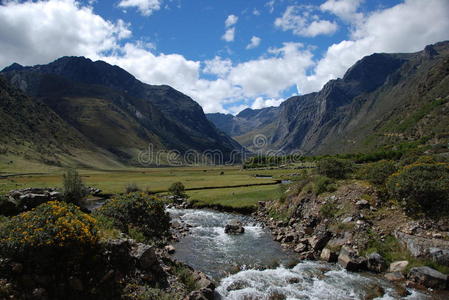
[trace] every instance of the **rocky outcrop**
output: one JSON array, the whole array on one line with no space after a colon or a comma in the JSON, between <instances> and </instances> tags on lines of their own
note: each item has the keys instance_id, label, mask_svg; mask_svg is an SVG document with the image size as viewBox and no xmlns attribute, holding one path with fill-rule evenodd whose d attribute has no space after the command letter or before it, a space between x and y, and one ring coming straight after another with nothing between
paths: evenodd
<instances>
[{"instance_id":1,"label":"rocky outcrop","mask_svg":"<svg viewBox=\"0 0 449 300\"><path fill-rule=\"evenodd\" d=\"M427 237L414 235L405 233L401 231L396 231L395 235L407 248L413 256L420 258L427 258L432 260L440 264L449 265L449 241L441 238L443 236L439 236L440 238Z\"/></svg>"},{"instance_id":2,"label":"rocky outcrop","mask_svg":"<svg viewBox=\"0 0 449 300\"><path fill-rule=\"evenodd\" d=\"M411 269L408 275L408 280L412 281L412 282L427 288L440 289L446 289L448 286L448 276L443 274L442 273L431 268L426 266L421 267L416 267Z\"/></svg>"},{"instance_id":3,"label":"rocky outcrop","mask_svg":"<svg viewBox=\"0 0 449 300\"><path fill-rule=\"evenodd\" d=\"M383 272L387 269L387 265L385 261L381 255L377 253L372 253L368 255L367 260L367 269L373 272L379 273Z\"/></svg>"},{"instance_id":4,"label":"rocky outcrop","mask_svg":"<svg viewBox=\"0 0 449 300\"><path fill-rule=\"evenodd\" d=\"M24 188L26 189L14 190L10 192L6 195L7 199L4 205L9 205L9 210L13 214L17 214L24 211L29 210L41 204L49 201L62 200L62 193L58 190L54 188Z\"/></svg>"},{"instance_id":5,"label":"rocky outcrop","mask_svg":"<svg viewBox=\"0 0 449 300\"><path fill-rule=\"evenodd\" d=\"M365 269L367 264L367 260L364 258L359 256L357 252L357 251L346 246L345 246L341 248L340 253L338 257L338 263L344 268L349 271L359 271Z\"/></svg>"}]
</instances>

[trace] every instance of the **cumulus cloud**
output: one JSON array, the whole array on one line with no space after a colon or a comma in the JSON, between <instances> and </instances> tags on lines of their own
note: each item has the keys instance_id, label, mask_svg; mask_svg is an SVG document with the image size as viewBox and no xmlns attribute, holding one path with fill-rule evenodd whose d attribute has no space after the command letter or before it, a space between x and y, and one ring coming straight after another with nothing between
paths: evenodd
<instances>
[{"instance_id":1,"label":"cumulus cloud","mask_svg":"<svg viewBox=\"0 0 449 300\"><path fill-rule=\"evenodd\" d=\"M0 67L8 65L13 62L18 62L24 64L30 64L47 63L63 55L83 55L96 59L104 52L117 49L119 40L129 37L131 33L126 23L120 20L115 23L105 20L94 13L90 7L80 6L75 0L48 0L50 1L27 2L21 3L14 1L10 1L0 6Z\"/></svg>"},{"instance_id":2,"label":"cumulus cloud","mask_svg":"<svg viewBox=\"0 0 449 300\"><path fill-rule=\"evenodd\" d=\"M204 73L216 75L220 77L223 77L229 73L232 67L232 61L229 59L222 59L221 57L217 56L211 60L207 60L204 62L205 66L203 70Z\"/></svg>"},{"instance_id":3,"label":"cumulus cloud","mask_svg":"<svg viewBox=\"0 0 449 300\"><path fill-rule=\"evenodd\" d=\"M300 36L313 37L319 35L329 35L334 33L338 30L338 25L334 22L326 20L321 20L317 15L311 14L310 9L306 7L298 6L288 6L282 16L283 17L276 18L275 22L275 26L280 28L284 31L288 31L290 30L296 35Z\"/></svg>"},{"instance_id":4,"label":"cumulus cloud","mask_svg":"<svg viewBox=\"0 0 449 300\"><path fill-rule=\"evenodd\" d=\"M377 52L413 52L421 50L427 45L440 41L449 39L449 1L443 0L430 0L426 1L416 0L407 0L402 3L387 9L379 10L364 18L356 26L351 35L351 39L334 44L329 47L323 59L318 62L313 75L308 77L306 81L302 83L303 91L308 92L319 90L328 80L341 77L348 68L364 56Z\"/></svg>"},{"instance_id":5,"label":"cumulus cloud","mask_svg":"<svg viewBox=\"0 0 449 300\"><path fill-rule=\"evenodd\" d=\"M259 46L261 41L261 38L260 38L256 36L252 36L252 37L249 44L246 47L246 49L251 49L255 48Z\"/></svg>"},{"instance_id":6,"label":"cumulus cloud","mask_svg":"<svg viewBox=\"0 0 449 300\"><path fill-rule=\"evenodd\" d=\"M407 52L418 51L428 44L449 39L449 2L444 0L407 0L393 7L375 11L365 16L352 26L351 34L348 39L331 45L319 62L315 59L311 49L298 43L285 43L279 47L270 48L263 56L254 59L237 63L223 57L216 57L202 62L189 59L179 54L156 53L152 45L126 40L132 34L127 23L121 21L111 22L94 13L89 6L85 6L74 0L21 1L10 1L0 6L0 69L15 61L27 65L47 63L63 55L80 55L95 59L101 59L124 68L142 81L151 84L168 84L188 95L201 104L206 112L235 112L243 107L257 108L267 106L277 105L282 101L283 93L296 85L298 92L305 93L319 90L327 80L342 76L347 69L359 59L374 52ZM307 26L319 21L312 16L307 19ZM226 29L235 28L235 23ZM359 14L355 10L350 13ZM322 28L315 31L322 32Z\"/></svg>"},{"instance_id":7,"label":"cumulus cloud","mask_svg":"<svg viewBox=\"0 0 449 300\"><path fill-rule=\"evenodd\" d=\"M265 99L261 97L257 97L251 106L252 109L259 109L267 107L276 107L280 105L285 99Z\"/></svg>"},{"instance_id":8,"label":"cumulus cloud","mask_svg":"<svg viewBox=\"0 0 449 300\"><path fill-rule=\"evenodd\" d=\"M235 25L238 21L238 17L232 14L228 16L225 21L225 28L227 28L225 32L221 38L227 42L231 42L234 41L235 35Z\"/></svg>"},{"instance_id":9,"label":"cumulus cloud","mask_svg":"<svg viewBox=\"0 0 449 300\"><path fill-rule=\"evenodd\" d=\"M284 43L283 47L279 48L273 48L269 50L270 56L257 59L238 64L232 68L227 78L232 84L242 88L246 97L254 97L264 95L271 97L277 97L280 93L298 82L306 80L305 71L314 64L312 57L312 53L307 49L303 49L303 45L299 43Z\"/></svg>"},{"instance_id":10,"label":"cumulus cloud","mask_svg":"<svg viewBox=\"0 0 449 300\"><path fill-rule=\"evenodd\" d=\"M238 20L238 17L234 15L230 14L232 15L229 15L225 21L225 27L227 27L227 28L232 26L236 24Z\"/></svg>"},{"instance_id":11,"label":"cumulus cloud","mask_svg":"<svg viewBox=\"0 0 449 300\"><path fill-rule=\"evenodd\" d=\"M235 35L235 27L234 27L227 29L222 37L222 39L226 41L226 42L230 42L234 41Z\"/></svg>"},{"instance_id":12,"label":"cumulus cloud","mask_svg":"<svg viewBox=\"0 0 449 300\"><path fill-rule=\"evenodd\" d=\"M148 16L152 14L155 11L159 10L161 7L163 0L122 0L118 3L118 7L126 8L133 7L137 8L142 15Z\"/></svg>"},{"instance_id":13,"label":"cumulus cloud","mask_svg":"<svg viewBox=\"0 0 449 300\"><path fill-rule=\"evenodd\" d=\"M362 14L357 12L357 10L363 0L328 0L320 6L320 9L334 14L339 17L343 20L350 22L355 22L359 21L363 16Z\"/></svg>"}]
</instances>

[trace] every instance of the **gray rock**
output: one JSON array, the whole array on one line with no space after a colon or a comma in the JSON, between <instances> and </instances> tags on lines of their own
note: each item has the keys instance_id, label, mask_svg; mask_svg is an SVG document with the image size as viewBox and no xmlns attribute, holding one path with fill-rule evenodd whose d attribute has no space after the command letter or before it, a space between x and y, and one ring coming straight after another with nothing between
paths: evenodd
<instances>
[{"instance_id":1,"label":"gray rock","mask_svg":"<svg viewBox=\"0 0 449 300\"><path fill-rule=\"evenodd\" d=\"M323 249L332 237L331 233L328 231L323 231L313 236L308 240L311 247L314 251L318 251Z\"/></svg>"},{"instance_id":2,"label":"gray rock","mask_svg":"<svg viewBox=\"0 0 449 300\"><path fill-rule=\"evenodd\" d=\"M447 284L448 276L443 274L438 271L426 266L421 267L416 267L411 269L407 277L411 281L428 288L439 289L443 289L447 288Z\"/></svg>"},{"instance_id":3,"label":"gray rock","mask_svg":"<svg viewBox=\"0 0 449 300\"><path fill-rule=\"evenodd\" d=\"M348 223L353 221L353 217L349 216L350 217L347 217L342 220L342 223Z\"/></svg>"},{"instance_id":4,"label":"gray rock","mask_svg":"<svg viewBox=\"0 0 449 300\"><path fill-rule=\"evenodd\" d=\"M356 251L346 246L343 246L340 251L340 253L338 257L338 262L341 266L349 271L358 271L366 268L366 259L363 258L359 256L358 255Z\"/></svg>"},{"instance_id":5,"label":"gray rock","mask_svg":"<svg viewBox=\"0 0 449 300\"><path fill-rule=\"evenodd\" d=\"M386 262L385 261L381 255L377 253L372 253L368 255L367 264L367 269L371 271L379 273L384 272L387 268Z\"/></svg>"},{"instance_id":6,"label":"gray rock","mask_svg":"<svg viewBox=\"0 0 449 300\"><path fill-rule=\"evenodd\" d=\"M147 270L151 270L153 269L155 265L159 265L158 259L153 247L150 246L145 244L139 243L130 251L131 256L137 260L137 265L140 269Z\"/></svg>"},{"instance_id":7,"label":"gray rock","mask_svg":"<svg viewBox=\"0 0 449 300\"><path fill-rule=\"evenodd\" d=\"M443 239L429 238L422 237L409 234L400 231L396 231L395 235L398 240L403 243L414 257L427 258L432 260L440 264L449 265L449 241Z\"/></svg>"},{"instance_id":8,"label":"gray rock","mask_svg":"<svg viewBox=\"0 0 449 300\"><path fill-rule=\"evenodd\" d=\"M244 233L244 228L242 223L236 220L235 220L233 221L232 221L228 224L225 227L225 233L230 234L240 234Z\"/></svg>"},{"instance_id":9,"label":"gray rock","mask_svg":"<svg viewBox=\"0 0 449 300\"><path fill-rule=\"evenodd\" d=\"M408 261L394 261L396 262L392 262L389 267L389 272L401 272L405 271L405 270L409 263Z\"/></svg>"},{"instance_id":10,"label":"gray rock","mask_svg":"<svg viewBox=\"0 0 449 300\"><path fill-rule=\"evenodd\" d=\"M176 250L174 246L172 245L168 245L164 247L166 251L170 254L174 254Z\"/></svg>"},{"instance_id":11,"label":"gray rock","mask_svg":"<svg viewBox=\"0 0 449 300\"><path fill-rule=\"evenodd\" d=\"M384 275L385 278L390 281L400 281L405 279L401 272L389 272Z\"/></svg>"},{"instance_id":12,"label":"gray rock","mask_svg":"<svg viewBox=\"0 0 449 300\"><path fill-rule=\"evenodd\" d=\"M370 206L368 201L363 199L361 200L360 200L356 202L356 206L360 209L366 208L370 208L368 207Z\"/></svg>"},{"instance_id":13,"label":"gray rock","mask_svg":"<svg viewBox=\"0 0 449 300\"><path fill-rule=\"evenodd\" d=\"M307 248L307 244L303 243L298 243L294 250L294 251L298 253L301 253L307 250L308 246Z\"/></svg>"},{"instance_id":14,"label":"gray rock","mask_svg":"<svg viewBox=\"0 0 449 300\"><path fill-rule=\"evenodd\" d=\"M322 260L328 262L337 262L338 258L338 257L337 253L333 251L328 248L324 248L321 253L320 258Z\"/></svg>"}]
</instances>

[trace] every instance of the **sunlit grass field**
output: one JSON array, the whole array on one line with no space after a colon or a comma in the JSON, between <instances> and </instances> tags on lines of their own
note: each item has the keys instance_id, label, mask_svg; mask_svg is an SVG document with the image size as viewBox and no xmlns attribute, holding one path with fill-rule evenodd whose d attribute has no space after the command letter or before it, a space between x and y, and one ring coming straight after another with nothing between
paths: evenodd
<instances>
[{"instance_id":1,"label":"sunlit grass field","mask_svg":"<svg viewBox=\"0 0 449 300\"><path fill-rule=\"evenodd\" d=\"M109 193L114 194L123 192L128 184L134 183L142 190L156 192L166 191L172 183L179 181L183 183L187 189L192 188L237 186L239 185L265 183L273 182L278 179L283 179L298 170L281 169L275 170L242 170L239 166L225 167L217 167L205 166L202 167L136 169L109 171L85 170L79 170L83 180L86 185L101 189L105 193ZM18 189L28 187L61 187L62 179L63 169L52 169L48 170L35 170L36 174L26 174L4 178L0 178L0 193L4 193L14 189ZM199 195L204 193L205 197L211 197L204 191L196 191L195 196L200 199ZM272 178L256 178L256 175L272 176ZM239 187L239 191L245 189ZM213 193L213 191L207 191Z\"/></svg>"},{"instance_id":2,"label":"sunlit grass field","mask_svg":"<svg viewBox=\"0 0 449 300\"><path fill-rule=\"evenodd\" d=\"M218 205L227 207L238 208L256 206L259 201L267 201L277 199L281 194L281 189L280 185L267 185L265 186L256 186L236 188L229 188L193 191L188 191L187 193L191 199L197 201L197 204L201 206L205 205L209 206Z\"/></svg>"}]
</instances>

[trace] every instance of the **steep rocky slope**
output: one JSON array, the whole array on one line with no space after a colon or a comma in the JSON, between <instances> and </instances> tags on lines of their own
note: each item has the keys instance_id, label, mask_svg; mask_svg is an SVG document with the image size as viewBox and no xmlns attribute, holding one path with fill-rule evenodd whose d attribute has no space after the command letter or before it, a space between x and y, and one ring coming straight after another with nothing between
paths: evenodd
<instances>
[{"instance_id":1,"label":"steep rocky slope","mask_svg":"<svg viewBox=\"0 0 449 300\"><path fill-rule=\"evenodd\" d=\"M34 99L46 105L62 119L79 132L91 143L104 150L114 154L117 159L125 163L137 163L136 158L139 152L146 149L151 143L155 150L177 150L182 153L190 149L201 152L209 149L222 151L226 157L234 149L240 148L239 144L219 131L206 118L200 106L190 98L168 86L155 86L144 84L122 69L100 61L94 62L82 57L64 57L46 65L23 67L15 63L2 71L2 75L13 85Z\"/></svg>"},{"instance_id":2,"label":"steep rocky slope","mask_svg":"<svg viewBox=\"0 0 449 300\"><path fill-rule=\"evenodd\" d=\"M228 118L228 122L217 122L218 116L209 117L218 127L230 134L243 145L251 149L252 137L257 134L265 134L268 139L268 150L281 150L288 153L298 150L311 154L317 154L362 151L368 151L380 146L392 144L404 141L425 138L437 143L446 136L449 123L448 111L449 79L449 42L441 42L434 45L429 45L422 51L410 54L375 54L365 57L352 66L341 79L331 80L319 92L290 98L276 108L266 108L255 112L246 111L243 117ZM243 127L238 125L247 122L251 122L252 127ZM227 130L234 127L244 128L240 131ZM270 120L258 118L270 114Z\"/></svg>"}]
</instances>

